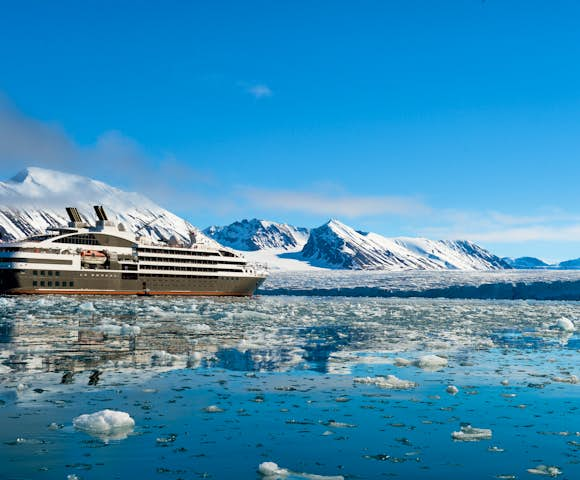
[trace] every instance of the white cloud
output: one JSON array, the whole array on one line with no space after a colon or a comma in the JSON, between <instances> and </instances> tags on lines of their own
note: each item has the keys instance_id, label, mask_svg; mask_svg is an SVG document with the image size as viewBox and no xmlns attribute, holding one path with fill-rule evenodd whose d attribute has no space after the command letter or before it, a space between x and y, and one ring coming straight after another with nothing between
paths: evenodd
<instances>
[{"instance_id":1,"label":"white cloud","mask_svg":"<svg viewBox=\"0 0 580 480\"><path fill-rule=\"evenodd\" d=\"M22 113L0 94L0 168L9 174L15 174L24 167L35 166L55 169L88 176L95 179L104 180L113 185L135 189L170 208L199 202L199 196L193 191L201 184L211 183L211 174L201 173L178 161L170 155L150 155L138 142L115 130L106 131L99 135L94 143L80 146L60 125L40 121Z\"/></svg>"},{"instance_id":2,"label":"white cloud","mask_svg":"<svg viewBox=\"0 0 580 480\"><path fill-rule=\"evenodd\" d=\"M275 211L291 211L312 214L324 215L328 217L336 216L349 218L384 215L399 215L403 216L427 214L431 209L416 198L409 197L383 196L365 196L346 194L327 194L323 193L283 190L270 190L255 188L245 188L240 190L239 194L253 206L264 208Z\"/></svg>"},{"instance_id":3,"label":"white cloud","mask_svg":"<svg viewBox=\"0 0 580 480\"><path fill-rule=\"evenodd\" d=\"M271 97L273 94L272 90L267 85L263 84L258 84L254 85L247 86L247 91L253 96L258 99L264 98Z\"/></svg>"}]
</instances>

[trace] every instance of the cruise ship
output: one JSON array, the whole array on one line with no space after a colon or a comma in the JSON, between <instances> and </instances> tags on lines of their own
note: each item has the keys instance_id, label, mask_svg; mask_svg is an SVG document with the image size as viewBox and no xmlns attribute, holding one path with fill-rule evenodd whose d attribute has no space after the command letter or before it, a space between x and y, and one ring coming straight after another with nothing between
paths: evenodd
<instances>
[{"instance_id":1,"label":"cruise ship","mask_svg":"<svg viewBox=\"0 0 580 480\"><path fill-rule=\"evenodd\" d=\"M21 241L0 244L0 293L8 294L177 295L198 295L251 296L268 275L264 266L249 263L238 253L223 247L214 247L192 241L190 246L180 245L175 241L156 243L137 237L135 233L127 231L124 225L109 220L102 206L94 206L98 220L94 226L84 222L76 208L70 207L66 209L70 221L67 227L50 228L42 235L33 236Z\"/></svg>"}]
</instances>

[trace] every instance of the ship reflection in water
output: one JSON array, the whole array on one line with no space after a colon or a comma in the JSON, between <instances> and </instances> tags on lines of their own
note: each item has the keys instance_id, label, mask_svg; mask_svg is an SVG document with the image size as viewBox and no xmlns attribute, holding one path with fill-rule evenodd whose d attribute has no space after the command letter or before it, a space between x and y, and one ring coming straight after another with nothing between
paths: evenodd
<instances>
[{"instance_id":1,"label":"ship reflection in water","mask_svg":"<svg viewBox=\"0 0 580 480\"><path fill-rule=\"evenodd\" d=\"M0 297L0 410L3 475L7 478L110 478L128 476L151 478L262 478L256 471L259 464L271 460L293 471L347 478L375 478L398 475L404 478L446 478L466 476L473 478L520 478L542 465L562 471L561 478L577 478L580 473L580 436L568 425L577 413L579 334L569 328L580 316L577 303L419 299L284 297L269 296L246 299L178 298ZM106 409L128 412L136 423L130 430L88 434L73 427L73 418ZM461 439L472 432L466 425L492 430L492 436L467 443ZM228 462L221 461L227 450Z\"/></svg>"}]
</instances>

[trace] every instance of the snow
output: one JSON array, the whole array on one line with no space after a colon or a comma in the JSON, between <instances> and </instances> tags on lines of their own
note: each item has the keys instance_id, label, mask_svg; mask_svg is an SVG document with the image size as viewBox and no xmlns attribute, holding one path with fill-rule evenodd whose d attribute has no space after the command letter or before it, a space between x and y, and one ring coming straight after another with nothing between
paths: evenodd
<instances>
[{"instance_id":1,"label":"snow","mask_svg":"<svg viewBox=\"0 0 580 480\"><path fill-rule=\"evenodd\" d=\"M492 430L488 429L471 427L471 425L461 426L460 431L454 431L451 435L454 440L461 441L475 441L491 439L492 437Z\"/></svg>"},{"instance_id":2,"label":"snow","mask_svg":"<svg viewBox=\"0 0 580 480\"><path fill-rule=\"evenodd\" d=\"M182 243L190 244L192 233L199 243L217 244L190 223L157 205L143 195L127 192L90 178L42 168L31 167L22 171L8 181L0 182L0 229L4 229L2 241L10 241L44 233L47 228L62 226L69 222L64 207L71 206L77 207L82 217L93 225L96 219L93 209L93 205L103 205L110 220L123 223L128 230L134 231L140 229L139 234L144 237L155 241L166 240L174 236ZM140 228L149 222L153 222L148 227Z\"/></svg>"},{"instance_id":3,"label":"snow","mask_svg":"<svg viewBox=\"0 0 580 480\"><path fill-rule=\"evenodd\" d=\"M328 268L386 270L392 271L413 270L445 270L449 269L472 270L494 270L509 267L503 261L475 244L465 241L438 241L421 238L388 238L375 233L359 232L337 220L332 220L322 226L312 230L309 238L301 253L304 259L312 261Z\"/></svg>"},{"instance_id":4,"label":"snow","mask_svg":"<svg viewBox=\"0 0 580 480\"><path fill-rule=\"evenodd\" d=\"M416 387L418 385L414 382L410 381L401 379L393 375L388 375L385 377L380 376L374 377L358 377L353 380L356 383L365 384L369 384L374 385L380 388L387 389L393 389L398 390L411 389Z\"/></svg>"},{"instance_id":5,"label":"snow","mask_svg":"<svg viewBox=\"0 0 580 480\"><path fill-rule=\"evenodd\" d=\"M305 244L309 234L307 229L293 226L287 224L255 219L249 220L244 220L225 226L211 226L204 230L205 234L222 244L231 248L244 251L251 251L269 249L292 250L298 247L300 248Z\"/></svg>"},{"instance_id":6,"label":"snow","mask_svg":"<svg viewBox=\"0 0 580 480\"><path fill-rule=\"evenodd\" d=\"M204 232L216 240L230 247L243 251L244 255L255 261L268 264L271 269L285 271L299 271L325 269L383 270L392 271L417 270L488 270L508 268L509 266L500 259L474 244L466 241L439 241L422 238L389 238L373 233L359 232L335 219L311 231L285 224L254 219L235 222L230 225L221 227L209 227Z\"/></svg>"},{"instance_id":7,"label":"snow","mask_svg":"<svg viewBox=\"0 0 580 480\"><path fill-rule=\"evenodd\" d=\"M128 413L106 409L90 414L84 414L74 418L73 423L75 428L89 432L100 433L110 433L119 430L127 430L131 429L135 426L135 422Z\"/></svg>"}]
</instances>

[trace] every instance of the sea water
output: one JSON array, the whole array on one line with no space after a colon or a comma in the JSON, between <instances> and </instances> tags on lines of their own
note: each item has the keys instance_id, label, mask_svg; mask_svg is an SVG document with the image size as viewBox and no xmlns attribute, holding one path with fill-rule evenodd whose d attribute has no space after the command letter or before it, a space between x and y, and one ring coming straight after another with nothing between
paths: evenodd
<instances>
[{"instance_id":1,"label":"sea water","mask_svg":"<svg viewBox=\"0 0 580 480\"><path fill-rule=\"evenodd\" d=\"M247 299L100 297L0 297L0 479L213 479L338 478L351 479L398 478L437 479L538 478L546 475L570 480L580 478L580 339L575 328L580 325L580 303L564 302L281 296L259 296Z\"/></svg>"}]
</instances>

